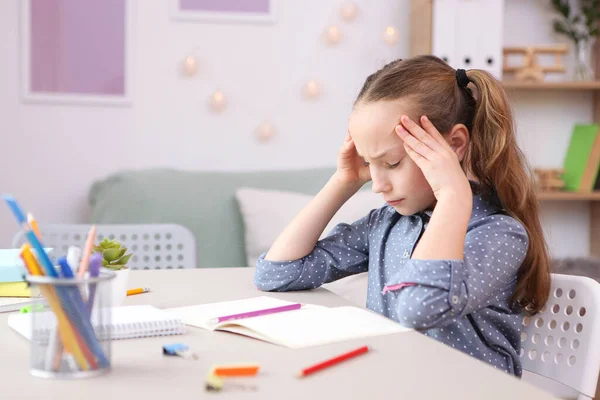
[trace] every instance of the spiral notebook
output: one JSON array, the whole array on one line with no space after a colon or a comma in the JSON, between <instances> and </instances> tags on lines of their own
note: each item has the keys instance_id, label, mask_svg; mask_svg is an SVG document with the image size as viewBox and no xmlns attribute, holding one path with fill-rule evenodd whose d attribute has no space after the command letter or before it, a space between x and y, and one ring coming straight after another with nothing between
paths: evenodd
<instances>
[{"instance_id":1,"label":"spiral notebook","mask_svg":"<svg viewBox=\"0 0 600 400\"><path fill-rule=\"evenodd\" d=\"M109 334L112 339L124 339L184 334L184 329L180 319L165 311L149 305L112 307L111 312L111 324L102 326L92 318L97 333L100 340L105 339ZM9 315L8 326L30 341L32 330L31 326L32 318L31 313ZM52 312L36 313L36 318L40 318L41 329L48 333L56 327L56 318Z\"/></svg>"}]
</instances>

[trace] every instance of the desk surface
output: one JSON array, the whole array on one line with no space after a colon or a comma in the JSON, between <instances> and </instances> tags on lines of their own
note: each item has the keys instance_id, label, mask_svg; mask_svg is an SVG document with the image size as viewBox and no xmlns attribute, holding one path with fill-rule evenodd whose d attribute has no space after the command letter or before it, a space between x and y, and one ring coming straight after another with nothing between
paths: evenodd
<instances>
[{"instance_id":1,"label":"desk surface","mask_svg":"<svg viewBox=\"0 0 600 400\"><path fill-rule=\"evenodd\" d=\"M0 398L113 399L144 399L203 398L210 395L222 398L279 398L308 400L312 396L335 399L391 398L404 399L548 399L552 397L530 385L416 332L403 333L298 350L293 350L225 332L209 332L190 327L180 336L113 341L112 371L100 377L69 381L34 378L29 375L29 344L7 326L7 314L0 314L0 374L3 391ZM153 292L128 297L125 305L148 304L163 308L237 299L262 295L252 284L253 268L159 271L131 271L129 287L150 287ZM215 363L258 362L261 366L260 376L242 381L258 386L256 391L229 390L216 394L205 393L203 382L209 369ZM373 349L368 354L302 380L294 378L299 369L336 354L367 343ZM324 289L310 291L268 294L286 300L333 306L347 305L347 301ZM198 361L162 356L162 345L171 342L188 343L200 357Z\"/></svg>"}]
</instances>

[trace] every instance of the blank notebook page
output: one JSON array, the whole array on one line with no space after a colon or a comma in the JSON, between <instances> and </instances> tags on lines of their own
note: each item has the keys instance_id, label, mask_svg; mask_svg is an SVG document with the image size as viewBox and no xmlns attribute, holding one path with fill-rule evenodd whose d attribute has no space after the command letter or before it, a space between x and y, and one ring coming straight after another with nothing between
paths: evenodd
<instances>
[{"instance_id":1,"label":"blank notebook page","mask_svg":"<svg viewBox=\"0 0 600 400\"><path fill-rule=\"evenodd\" d=\"M231 324L223 325L220 329L255 337L264 340L289 348L300 348L320 345L359 338L405 332L410 330L387 318L370 311L356 307L342 307L328 308L310 305L298 310L235 321Z\"/></svg>"}]
</instances>

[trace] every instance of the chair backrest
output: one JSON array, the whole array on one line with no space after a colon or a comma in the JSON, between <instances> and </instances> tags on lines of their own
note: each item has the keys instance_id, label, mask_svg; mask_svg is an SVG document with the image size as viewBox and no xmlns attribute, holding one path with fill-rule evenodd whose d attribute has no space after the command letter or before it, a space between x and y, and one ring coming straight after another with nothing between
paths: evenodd
<instances>
[{"instance_id":1,"label":"chair backrest","mask_svg":"<svg viewBox=\"0 0 600 400\"><path fill-rule=\"evenodd\" d=\"M196 245L194 236L188 229L180 225L172 224L118 224L110 225L96 224L96 243L106 238L119 240L133 255L127 265L132 269L173 269L196 268ZM83 247L91 226L90 224L46 224L39 226L43 245L54 249L52 253L53 257L65 256L70 245ZM25 240L24 236L20 231L13 239L13 247L20 247Z\"/></svg>"},{"instance_id":2,"label":"chair backrest","mask_svg":"<svg viewBox=\"0 0 600 400\"><path fill-rule=\"evenodd\" d=\"M542 312L532 317L525 317L523 323L521 359L524 370L558 382L571 388L589 398L594 398L600 367L600 283L590 278L570 275L552 274L552 284L550 297ZM537 384L542 381L535 379Z\"/></svg>"}]
</instances>

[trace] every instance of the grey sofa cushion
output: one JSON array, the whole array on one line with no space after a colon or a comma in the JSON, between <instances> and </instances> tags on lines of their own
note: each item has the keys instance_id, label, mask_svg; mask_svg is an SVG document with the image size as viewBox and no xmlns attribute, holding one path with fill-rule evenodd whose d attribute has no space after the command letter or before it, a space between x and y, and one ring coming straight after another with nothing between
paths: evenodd
<instances>
[{"instance_id":1,"label":"grey sofa cushion","mask_svg":"<svg viewBox=\"0 0 600 400\"><path fill-rule=\"evenodd\" d=\"M336 169L332 167L300 170L236 172L213 172L187 171L161 168L123 171L94 182L89 194L89 200L92 210L91 223L176 223L188 227L196 237L198 257L198 267L237 267L246 265L243 221L235 196L236 188L244 186L257 188L286 190L315 195L323 186Z\"/></svg>"}]
</instances>

